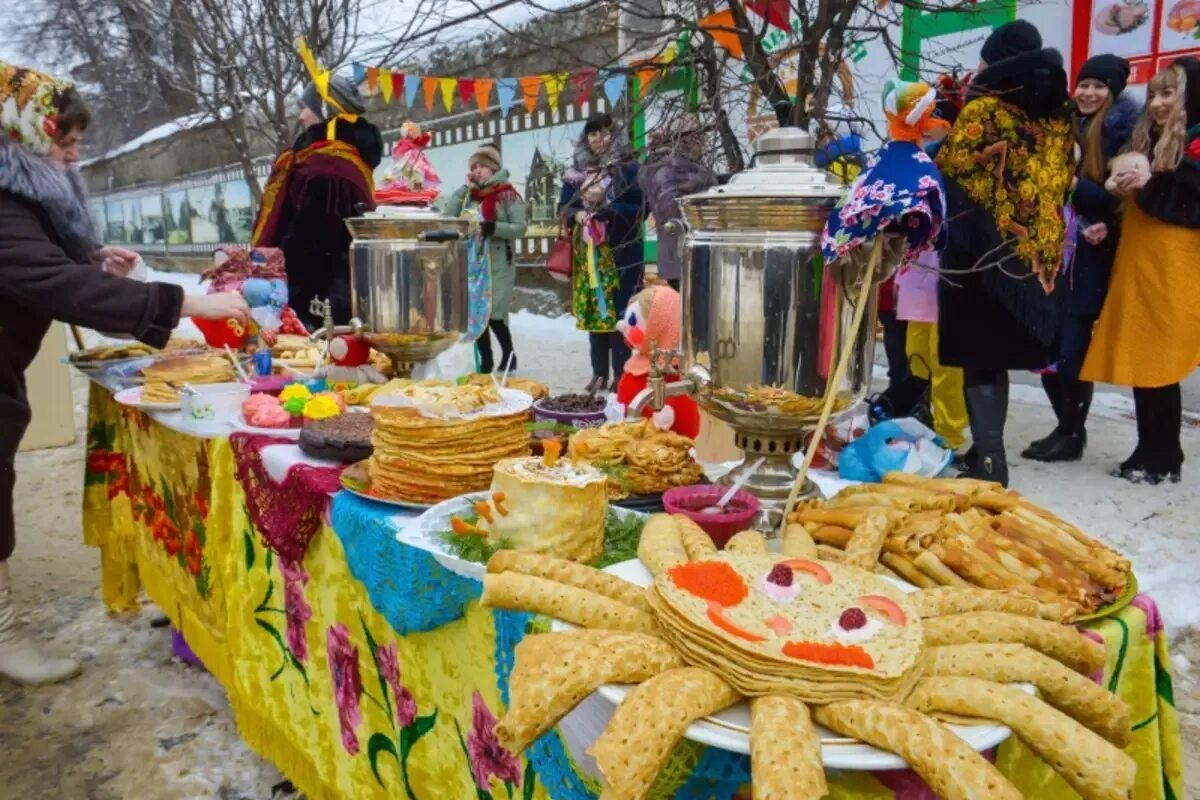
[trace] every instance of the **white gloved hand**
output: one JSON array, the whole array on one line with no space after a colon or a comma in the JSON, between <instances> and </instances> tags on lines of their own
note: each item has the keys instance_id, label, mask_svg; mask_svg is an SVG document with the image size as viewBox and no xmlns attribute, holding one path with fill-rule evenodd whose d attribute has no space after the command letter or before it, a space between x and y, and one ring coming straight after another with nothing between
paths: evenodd
<instances>
[{"instance_id":1,"label":"white gloved hand","mask_svg":"<svg viewBox=\"0 0 1200 800\"><path fill-rule=\"evenodd\" d=\"M668 431L673 427L675 420L675 412L671 406L665 406L663 409L653 414L651 420L653 425L658 429L664 431Z\"/></svg>"}]
</instances>

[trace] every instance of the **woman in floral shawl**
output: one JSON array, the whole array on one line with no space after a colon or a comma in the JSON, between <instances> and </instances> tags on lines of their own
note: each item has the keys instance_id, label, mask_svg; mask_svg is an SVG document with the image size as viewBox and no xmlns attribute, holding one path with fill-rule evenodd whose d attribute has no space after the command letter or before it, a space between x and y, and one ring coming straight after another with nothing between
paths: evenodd
<instances>
[{"instance_id":1,"label":"woman in floral shawl","mask_svg":"<svg viewBox=\"0 0 1200 800\"><path fill-rule=\"evenodd\" d=\"M1061 55L1054 49L1042 49L1040 35L1031 24L1019 20L997 28L984 44L980 69L972 82L971 94L936 159L944 180L950 235L942 260L943 279L939 292L939 348L942 363L963 368L967 403L974 446L966 458L970 476L1007 484L1008 474L1003 438L1008 402L1008 369L1039 369L1052 360L1060 305L1052 296L1063 257L1065 227L1063 209L1073 176L1073 142L1067 110L1068 86Z\"/></svg>"}]
</instances>

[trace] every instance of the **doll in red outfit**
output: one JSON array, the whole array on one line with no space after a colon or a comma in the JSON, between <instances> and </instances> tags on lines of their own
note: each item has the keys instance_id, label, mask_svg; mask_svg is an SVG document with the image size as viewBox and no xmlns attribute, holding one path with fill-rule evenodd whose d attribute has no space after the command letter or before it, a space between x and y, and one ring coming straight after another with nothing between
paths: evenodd
<instances>
[{"instance_id":1,"label":"doll in red outfit","mask_svg":"<svg viewBox=\"0 0 1200 800\"><path fill-rule=\"evenodd\" d=\"M682 306L680 294L666 284L656 284L643 290L633 297L629 306L617 327L632 351L617 387L617 401L627 407L639 393L648 386L651 343L661 350L670 350L679 346ZM656 413L647 406L642 415L651 418L656 427L695 439L700 432L700 414L698 404L688 396L669 397L662 411ZM677 377L667 377L668 383L682 380Z\"/></svg>"}]
</instances>

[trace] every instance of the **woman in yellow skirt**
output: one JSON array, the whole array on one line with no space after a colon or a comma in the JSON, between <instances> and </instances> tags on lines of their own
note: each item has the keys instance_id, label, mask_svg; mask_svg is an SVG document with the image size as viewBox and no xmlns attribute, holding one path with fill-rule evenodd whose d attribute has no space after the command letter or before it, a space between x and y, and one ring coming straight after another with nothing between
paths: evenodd
<instances>
[{"instance_id":1,"label":"woman in yellow skirt","mask_svg":"<svg viewBox=\"0 0 1200 800\"><path fill-rule=\"evenodd\" d=\"M1180 382L1200 363L1200 305L1195 296L1197 262L1200 257L1200 61L1183 57L1155 75L1148 87L1148 101L1131 140L1131 149L1146 155L1151 165L1150 177L1128 173L1119 179L1118 192L1127 202L1110 286L1080 378L1133 387L1136 407L1138 442L1133 454L1112 473L1135 483L1178 482L1183 460L1180 437L1182 414Z\"/></svg>"}]
</instances>

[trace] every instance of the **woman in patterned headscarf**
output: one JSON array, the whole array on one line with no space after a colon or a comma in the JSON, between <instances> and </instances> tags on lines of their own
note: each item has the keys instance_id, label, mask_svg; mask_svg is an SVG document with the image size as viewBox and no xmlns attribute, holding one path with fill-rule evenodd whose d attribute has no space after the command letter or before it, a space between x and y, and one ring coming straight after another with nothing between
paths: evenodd
<instances>
[{"instance_id":1,"label":"woman in patterned headscarf","mask_svg":"<svg viewBox=\"0 0 1200 800\"><path fill-rule=\"evenodd\" d=\"M152 346L163 347L182 315L249 322L249 311L240 294L217 294L185 297L180 287L163 283L139 283L122 277L134 266L126 251L97 248L81 177L73 167L91 115L73 86L43 74L0 62L0 308L4 309L0 320L0 676L28 684L54 682L74 676L80 668L74 660L45 657L19 630L11 597L8 559L16 545L13 500L15 454L32 414L25 392L24 371L33 360L53 320L114 332L130 334Z\"/></svg>"},{"instance_id":2,"label":"woman in patterned headscarf","mask_svg":"<svg viewBox=\"0 0 1200 800\"><path fill-rule=\"evenodd\" d=\"M944 279L939 286L939 349L942 364L963 367L966 399L974 445L966 460L970 476L1007 484L1008 474L1003 437L1008 405L1008 371L1040 369L1052 360L1060 304L1052 296L1062 262L1065 234L1063 210L1073 176L1073 141L1067 109L1068 85L1060 53L1041 47L1041 35L1028 22L1018 21L999 27L982 47L983 61L971 84L971 95L936 158L945 183L950 235L941 263Z\"/></svg>"}]
</instances>

